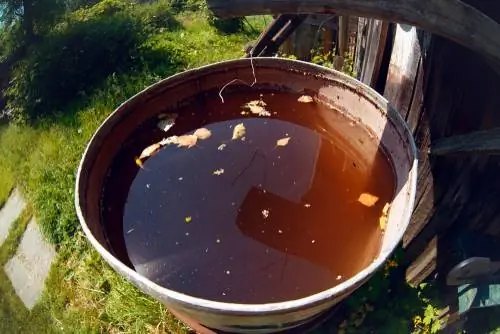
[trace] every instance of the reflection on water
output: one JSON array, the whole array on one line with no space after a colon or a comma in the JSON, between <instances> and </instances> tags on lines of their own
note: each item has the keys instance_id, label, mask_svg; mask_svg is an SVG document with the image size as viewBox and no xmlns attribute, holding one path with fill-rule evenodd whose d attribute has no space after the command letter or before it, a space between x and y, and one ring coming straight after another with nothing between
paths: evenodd
<instances>
[{"instance_id":1,"label":"reflection on water","mask_svg":"<svg viewBox=\"0 0 500 334\"><path fill-rule=\"evenodd\" d=\"M199 112L199 106L189 106L178 112L179 116L168 135L191 133L201 125L211 131L211 136L189 149L169 145L147 160L140 171L133 163L133 156L163 135L152 130L142 129L135 142L125 146L111 171L104 196L105 218L108 237L115 251L130 262L136 271L165 287L197 297L230 302L251 303L275 302L303 297L331 287L347 279L372 261L379 249L381 238L378 221L382 205L391 199L393 188L392 171L383 154L378 152L374 171L367 169L352 140L371 146L369 136L336 113L316 103L302 104L297 102L298 95L269 93L262 96L271 117L241 116L242 105L257 97L245 95L228 96L223 106L216 98L204 100L204 110ZM368 208L356 201L363 191L374 194L381 199L374 207ZM245 129L244 137L232 141L234 128L243 122Z\"/></svg>"}]
</instances>

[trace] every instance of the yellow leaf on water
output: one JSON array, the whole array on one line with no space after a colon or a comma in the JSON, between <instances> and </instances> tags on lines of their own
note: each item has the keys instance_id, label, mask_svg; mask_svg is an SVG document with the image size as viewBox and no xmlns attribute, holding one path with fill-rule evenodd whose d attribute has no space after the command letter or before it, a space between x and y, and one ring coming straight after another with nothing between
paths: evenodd
<instances>
[{"instance_id":1,"label":"yellow leaf on water","mask_svg":"<svg viewBox=\"0 0 500 334\"><path fill-rule=\"evenodd\" d=\"M240 123L235 126L233 131L232 140L233 140L239 139L245 136L246 130L246 129L243 123Z\"/></svg>"},{"instance_id":2,"label":"yellow leaf on water","mask_svg":"<svg viewBox=\"0 0 500 334\"><path fill-rule=\"evenodd\" d=\"M382 211L384 215L388 215L389 207L390 209L390 204L388 203L386 203Z\"/></svg>"},{"instance_id":3,"label":"yellow leaf on water","mask_svg":"<svg viewBox=\"0 0 500 334\"><path fill-rule=\"evenodd\" d=\"M156 154L162 146L158 143L155 143L145 148L141 153L141 154L138 159L142 160L143 159L150 157Z\"/></svg>"},{"instance_id":4,"label":"yellow leaf on water","mask_svg":"<svg viewBox=\"0 0 500 334\"><path fill-rule=\"evenodd\" d=\"M212 173L215 175L219 176L223 174L224 173L224 169L221 168L216 170Z\"/></svg>"},{"instance_id":5,"label":"yellow leaf on water","mask_svg":"<svg viewBox=\"0 0 500 334\"><path fill-rule=\"evenodd\" d=\"M313 98L311 96L307 95L303 95L298 98L298 102L305 103L310 103L314 102Z\"/></svg>"},{"instance_id":6,"label":"yellow leaf on water","mask_svg":"<svg viewBox=\"0 0 500 334\"><path fill-rule=\"evenodd\" d=\"M388 220L388 213L390 208L390 204L388 203L386 203L382 211L382 214L380 218L379 219L379 226L382 231L385 231L387 226Z\"/></svg>"},{"instance_id":7,"label":"yellow leaf on water","mask_svg":"<svg viewBox=\"0 0 500 334\"><path fill-rule=\"evenodd\" d=\"M195 135L198 139L203 140L208 139L211 135L211 131L206 128L198 128L194 133L194 137Z\"/></svg>"},{"instance_id":8,"label":"yellow leaf on water","mask_svg":"<svg viewBox=\"0 0 500 334\"><path fill-rule=\"evenodd\" d=\"M185 216L185 221L186 223L190 223L192 221L192 217L191 216L187 216L186 218Z\"/></svg>"},{"instance_id":9,"label":"yellow leaf on water","mask_svg":"<svg viewBox=\"0 0 500 334\"><path fill-rule=\"evenodd\" d=\"M178 147L183 147L190 148L196 145L198 138L197 136L193 135L182 135L184 136L179 136L177 139L177 143Z\"/></svg>"},{"instance_id":10,"label":"yellow leaf on water","mask_svg":"<svg viewBox=\"0 0 500 334\"><path fill-rule=\"evenodd\" d=\"M386 215L382 215L379 219L379 226L382 231L385 231L387 226L388 219Z\"/></svg>"},{"instance_id":11,"label":"yellow leaf on water","mask_svg":"<svg viewBox=\"0 0 500 334\"><path fill-rule=\"evenodd\" d=\"M136 165L140 167L142 169L144 169L143 163L141 159L137 157L136 156L135 161Z\"/></svg>"},{"instance_id":12,"label":"yellow leaf on water","mask_svg":"<svg viewBox=\"0 0 500 334\"><path fill-rule=\"evenodd\" d=\"M262 100L253 100L244 105L243 107L248 109L253 113L251 114L255 114L259 116L271 116L270 112L264 108L268 105Z\"/></svg>"},{"instance_id":13,"label":"yellow leaf on water","mask_svg":"<svg viewBox=\"0 0 500 334\"><path fill-rule=\"evenodd\" d=\"M284 146L288 145L289 141L290 141L291 137L285 137L283 138L278 140L276 145L279 146L283 147Z\"/></svg>"},{"instance_id":14,"label":"yellow leaf on water","mask_svg":"<svg viewBox=\"0 0 500 334\"><path fill-rule=\"evenodd\" d=\"M173 135L175 136L172 136L165 138L158 143L163 146L164 146L172 144L178 144L178 138L180 137Z\"/></svg>"},{"instance_id":15,"label":"yellow leaf on water","mask_svg":"<svg viewBox=\"0 0 500 334\"><path fill-rule=\"evenodd\" d=\"M371 194L367 193L363 193L359 196L358 200L360 203L368 207L372 207L373 206L378 202L379 198Z\"/></svg>"}]
</instances>

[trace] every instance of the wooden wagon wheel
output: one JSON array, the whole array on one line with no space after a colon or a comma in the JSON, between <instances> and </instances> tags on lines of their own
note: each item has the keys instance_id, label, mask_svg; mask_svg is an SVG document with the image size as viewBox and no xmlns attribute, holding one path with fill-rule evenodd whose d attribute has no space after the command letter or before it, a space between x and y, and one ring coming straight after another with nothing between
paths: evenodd
<instances>
[{"instance_id":1,"label":"wooden wagon wheel","mask_svg":"<svg viewBox=\"0 0 500 334\"><path fill-rule=\"evenodd\" d=\"M208 6L218 17L238 17L250 15L271 14L287 14L326 13L345 14L368 17L395 22L414 25L454 41L481 54L500 67L500 24L477 9L458 0L208 0Z\"/></svg>"}]
</instances>

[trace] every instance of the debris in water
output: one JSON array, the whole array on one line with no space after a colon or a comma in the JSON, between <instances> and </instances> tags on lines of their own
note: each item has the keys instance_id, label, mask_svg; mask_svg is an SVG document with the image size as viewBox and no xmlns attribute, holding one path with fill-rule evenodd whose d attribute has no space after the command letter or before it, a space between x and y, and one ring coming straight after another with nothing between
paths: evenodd
<instances>
[{"instance_id":1,"label":"debris in water","mask_svg":"<svg viewBox=\"0 0 500 334\"><path fill-rule=\"evenodd\" d=\"M158 143L163 146L164 146L172 144L178 144L178 138L180 137L173 135L175 136L172 136L165 138Z\"/></svg>"},{"instance_id":2,"label":"debris in water","mask_svg":"<svg viewBox=\"0 0 500 334\"><path fill-rule=\"evenodd\" d=\"M359 196L358 200L360 203L368 207L372 207L373 206L378 202L379 198L371 194L367 193L363 193Z\"/></svg>"},{"instance_id":3,"label":"debris in water","mask_svg":"<svg viewBox=\"0 0 500 334\"><path fill-rule=\"evenodd\" d=\"M211 135L211 131L206 128L198 128L194 133L194 137L195 135L198 139L203 140L208 139Z\"/></svg>"},{"instance_id":4,"label":"debris in water","mask_svg":"<svg viewBox=\"0 0 500 334\"><path fill-rule=\"evenodd\" d=\"M276 145L279 146L283 147L284 146L288 145L289 141L290 141L291 137L285 137L283 138L278 140Z\"/></svg>"},{"instance_id":5,"label":"debris in water","mask_svg":"<svg viewBox=\"0 0 500 334\"><path fill-rule=\"evenodd\" d=\"M268 218L270 213L269 210L265 209L263 210L262 211L262 216L266 219Z\"/></svg>"},{"instance_id":6,"label":"debris in water","mask_svg":"<svg viewBox=\"0 0 500 334\"><path fill-rule=\"evenodd\" d=\"M313 98L311 96L307 95L303 95L299 97L297 101L303 103L310 103L314 102Z\"/></svg>"},{"instance_id":7,"label":"debris in water","mask_svg":"<svg viewBox=\"0 0 500 334\"><path fill-rule=\"evenodd\" d=\"M246 129L243 123L240 123L235 126L233 131L232 140L233 140L239 139L245 136L246 130Z\"/></svg>"},{"instance_id":8,"label":"debris in water","mask_svg":"<svg viewBox=\"0 0 500 334\"><path fill-rule=\"evenodd\" d=\"M222 241L220 239L216 239L216 243L220 243Z\"/></svg>"},{"instance_id":9,"label":"debris in water","mask_svg":"<svg viewBox=\"0 0 500 334\"><path fill-rule=\"evenodd\" d=\"M268 105L262 100L253 100L242 106L244 107L242 108L246 108L250 110L252 114L255 114L259 116L271 116L270 112L264 108Z\"/></svg>"},{"instance_id":10,"label":"debris in water","mask_svg":"<svg viewBox=\"0 0 500 334\"><path fill-rule=\"evenodd\" d=\"M169 115L167 113L165 117L161 117L158 123L157 124L158 128L165 132L167 132L174 126L177 115L175 114L173 114Z\"/></svg>"},{"instance_id":11,"label":"debris in water","mask_svg":"<svg viewBox=\"0 0 500 334\"><path fill-rule=\"evenodd\" d=\"M155 143L145 148L141 153L138 159L142 160L143 159L150 157L154 155L159 151L162 146L158 143Z\"/></svg>"},{"instance_id":12,"label":"debris in water","mask_svg":"<svg viewBox=\"0 0 500 334\"><path fill-rule=\"evenodd\" d=\"M311 243L314 244L315 242L315 240L312 240Z\"/></svg>"},{"instance_id":13,"label":"debris in water","mask_svg":"<svg viewBox=\"0 0 500 334\"><path fill-rule=\"evenodd\" d=\"M137 166L138 166L142 169L144 169L143 163L141 159L139 158L135 158L135 162Z\"/></svg>"},{"instance_id":14,"label":"debris in water","mask_svg":"<svg viewBox=\"0 0 500 334\"><path fill-rule=\"evenodd\" d=\"M192 217L191 216L187 216L186 218L185 216L185 221L186 223L190 223L192 221Z\"/></svg>"},{"instance_id":15,"label":"debris in water","mask_svg":"<svg viewBox=\"0 0 500 334\"><path fill-rule=\"evenodd\" d=\"M311 207L311 204L307 203L304 205L304 207L309 208Z\"/></svg>"},{"instance_id":16,"label":"debris in water","mask_svg":"<svg viewBox=\"0 0 500 334\"><path fill-rule=\"evenodd\" d=\"M136 229L133 228L129 230L128 229L127 234L133 233L132 232Z\"/></svg>"},{"instance_id":17,"label":"debris in water","mask_svg":"<svg viewBox=\"0 0 500 334\"><path fill-rule=\"evenodd\" d=\"M221 144L218 148L219 151L225 150L223 149L228 145L224 144Z\"/></svg>"},{"instance_id":18,"label":"debris in water","mask_svg":"<svg viewBox=\"0 0 500 334\"><path fill-rule=\"evenodd\" d=\"M339 274L336 278L337 280L341 280L342 278L341 274L340 276Z\"/></svg>"},{"instance_id":19,"label":"debris in water","mask_svg":"<svg viewBox=\"0 0 500 334\"><path fill-rule=\"evenodd\" d=\"M231 272L228 270L226 272L227 275L230 275Z\"/></svg>"},{"instance_id":20,"label":"debris in water","mask_svg":"<svg viewBox=\"0 0 500 334\"><path fill-rule=\"evenodd\" d=\"M390 206L390 204L388 203L386 203L382 211L382 214L379 219L379 226L383 233L386 229L388 220L388 214Z\"/></svg>"},{"instance_id":21,"label":"debris in water","mask_svg":"<svg viewBox=\"0 0 500 334\"><path fill-rule=\"evenodd\" d=\"M390 209L390 204L388 203L386 203L382 211L382 212L384 215L388 215L389 207Z\"/></svg>"},{"instance_id":22,"label":"debris in water","mask_svg":"<svg viewBox=\"0 0 500 334\"><path fill-rule=\"evenodd\" d=\"M197 136L193 135L184 135L177 138L177 146L179 147L183 147L190 148L196 145L198 138Z\"/></svg>"},{"instance_id":23,"label":"debris in water","mask_svg":"<svg viewBox=\"0 0 500 334\"><path fill-rule=\"evenodd\" d=\"M278 230L278 233L281 234L284 232L282 230Z\"/></svg>"},{"instance_id":24,"label":"debris in water","mask_svg":"<svg viewBox=\"0 0 500 334\"><path fill-rule=\"evenodd\" d=\"M219 176L223 174L224 173L224 169L222 168L216 170L212 173L215 175Z\"/></svg>"}]
</instances>

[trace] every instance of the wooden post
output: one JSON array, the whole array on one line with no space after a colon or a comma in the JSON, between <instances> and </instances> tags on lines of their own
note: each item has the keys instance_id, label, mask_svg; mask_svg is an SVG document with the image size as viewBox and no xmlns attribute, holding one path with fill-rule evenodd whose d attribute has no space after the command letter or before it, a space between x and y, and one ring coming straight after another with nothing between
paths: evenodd
<instances>
[{"instance_id":1,"label":"wooden post","mask_svg":"<svg viewBox=\"0 0 500 334\"><path fill-rule=\"evenodd\" d=\"M343 66L344 60L345 55L348 49L348 43L349 33L348 29L349 23L349 16L344 15L339 17L338 41L337 50L337 56L334 62L334 69L341 70Z\"/></svg>"},{"instance_id":2,"label":"wooden post","mask_svg":"<svg viewBox=\"0 0 500 334\"><path fill-rule=\"evenodd\" d=\"M407 119L415 89L421 56L419 43L416 28L412 26L397 24L392 53L389 65L388 75L385 87L384 95L401 114L404 119Z\"/></svg>"},{"instance_id":3,"label":"wooden post","mask_svg":"<svg viewBox=\"0 0 500 334\"><path fill-rule=\"evenodd\" d=\"M375 87L378 77L386 43L389 23L378 20L370 20L367 29L367 33L366 48L364 56L359 80L372 87Z\"/></svg>"}]
</instances>

